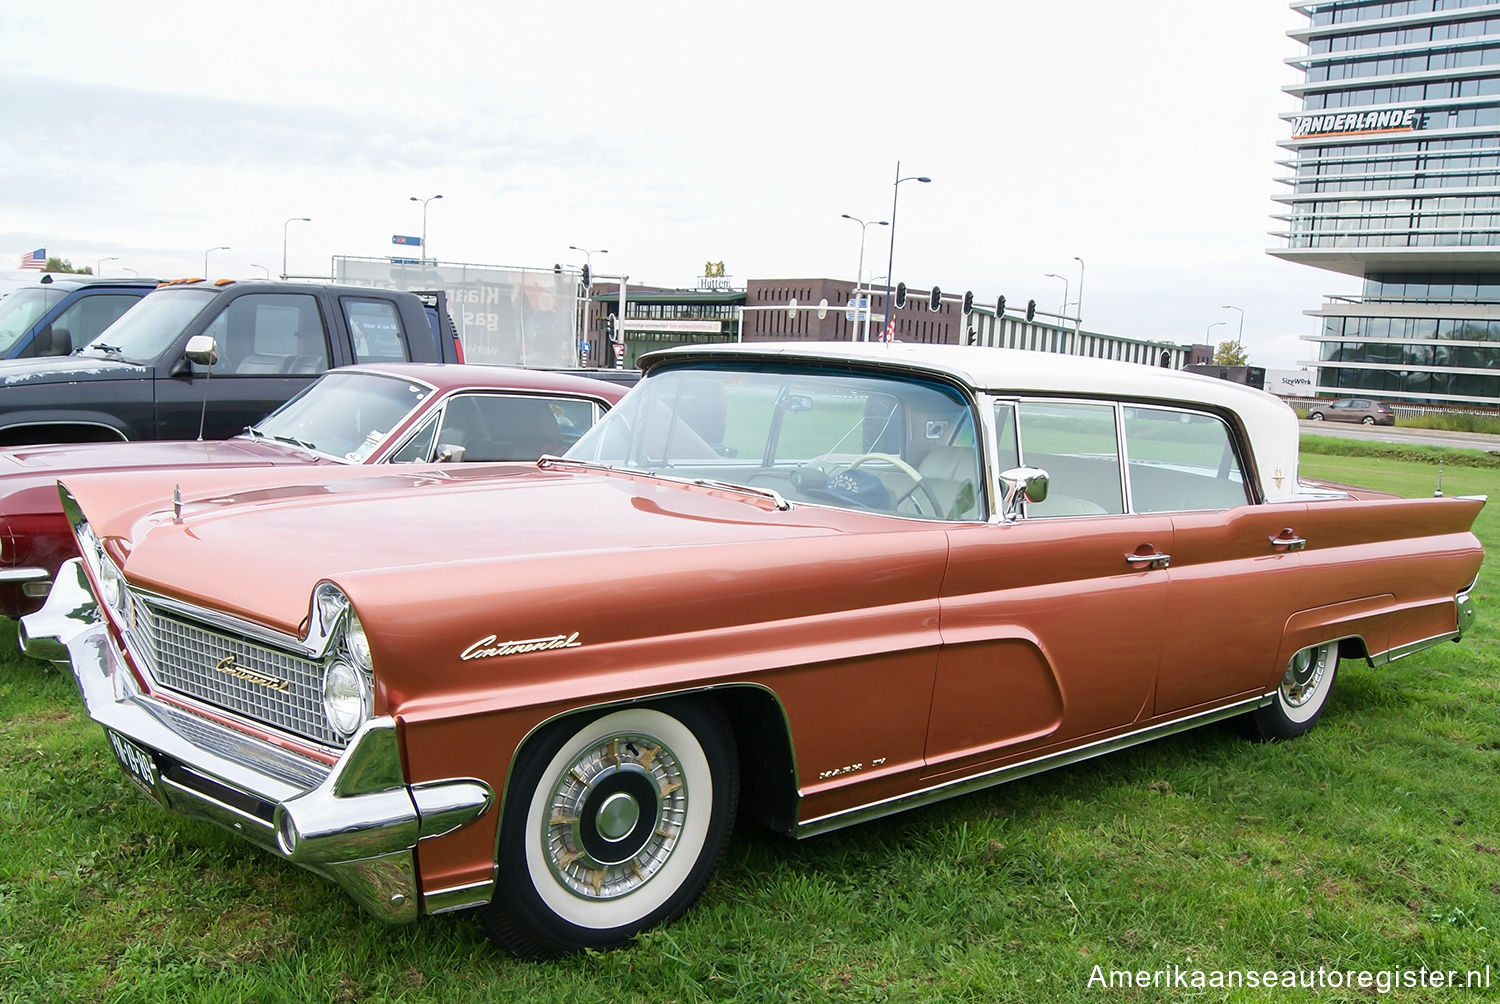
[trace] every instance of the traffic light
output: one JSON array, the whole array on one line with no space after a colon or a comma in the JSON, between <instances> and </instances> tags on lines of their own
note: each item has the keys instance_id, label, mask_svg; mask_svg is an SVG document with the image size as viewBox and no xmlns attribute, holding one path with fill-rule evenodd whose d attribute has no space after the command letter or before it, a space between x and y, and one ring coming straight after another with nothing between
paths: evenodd
<instances>
[{"instance_id":1,"label":"traffic light","mask_svg":"<svg viewBox=\"0 0 1500 1004\"><path fill-rule=\"evenodd\" d=\"M587 289L591 287L591 272L589 264L585 264L582 268L581 279L584 288Z\"/></svg>"},{"instance_id":2,"label":"traffic light","mask_svg":"<svg viewBox=\"0 0 1500 1004\"><path fill-rule=\"evenodd\" d=\"M604 319L604 326L606 335L609 341L614 342L618 342L622 341L616 317L613 315L607 315Z\"/></svg>"},{"instance_id":3,"label":"traffic light","mask_svg":"<svg viewBox=\"0 0 1500 1004\"><path fill-rule=\"evenodd\" d=\"M929 311L936 311L940 309L941 305L941 292L939 286L935 285L930 289L929 300Z\"/></svg>"},{"instance_id":4,"label":"traffic light","mask_svg":"<svg viewBox=\"0 0 1500 1004\"><path fill-rule=\"evenodd\" d=\"M1028 301L1025 316L1025 318L1028 323L1034 321L1036 310L1036 301L1032 299Z\"/></svg>"},{"instance_id":5,"label":"traffic light","mask_svg":"<svg viewBox=\"0 0 1500 1004\"><path fill-rule=\"evenodd\" d=\"M997 320L1003 319L1006 309L1006 298L1003 294L997 297L996 310L996 315Z\"/></svg>"},{"instance_id":6,"label":"traffic light","mask_svg":"<svg viewBox=\"0 0 1500 1004\"><path fill-rule=\"evenodd\" d=\"M965 292L962 301L962 313L966 317L972 313L974 302L974 292L971 290Z\"/></svg>"},{"instance_id":7,"label":"traffic light","mask_svg":"<svg viewBox=\"0 0 1500 1004\"><path fill-rule=\"evenodd\" d=\"M904 309L907 297L907 288L904 282L897 283L895 294L895 305L897 309Z\"/></svg>"},{"instance_id":8,"label":"traffic light","mask_svg":"<svg viewBox=\"0 0 1500 1004\"><path fill-rule=\"evenodd\" d=\"M977 343L977 332L975 327L972 324L967 327L967 342L969 345L973 345Z\"/></svg>"}]
</instances>

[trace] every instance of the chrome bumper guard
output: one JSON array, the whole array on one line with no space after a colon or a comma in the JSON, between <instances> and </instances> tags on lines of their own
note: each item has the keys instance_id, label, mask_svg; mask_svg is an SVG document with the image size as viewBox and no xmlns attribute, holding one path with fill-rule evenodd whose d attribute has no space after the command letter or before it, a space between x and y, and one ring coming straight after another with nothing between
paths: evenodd
<instances>
[{"instance_id":1,"label":"chrome bumper guard","mask_svg":"<svg viewBox=\"0 0 1500 1004\"><path fill-rule=\"evenodd\" d=\"M173 812L211 821L292 862L330 878L363 907L389 923L412 921L421 913L413 852L419 840L441 836L476 820L494 805L493 790L482 780L463 778L408 785L403 781L395 721L387 717L366 721L333 767L192 714L142 693L102 620L79 560L64 563L42 611L22 618L21 645L28 655L70 665L89 716L104 727L123 770L156 801ZM486 901L488 890L478 890L469 900ZM446 907L430 902L428 912Z\"/></svg>"}]
</instances>

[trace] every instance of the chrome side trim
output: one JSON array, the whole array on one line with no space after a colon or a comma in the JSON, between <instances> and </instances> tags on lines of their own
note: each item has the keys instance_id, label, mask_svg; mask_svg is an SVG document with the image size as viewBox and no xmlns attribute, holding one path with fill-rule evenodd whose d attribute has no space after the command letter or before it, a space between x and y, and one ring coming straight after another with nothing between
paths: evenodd
<instances>
[{"instance_id":1,"label":"chrome side trim","mask_svg":"<svg viewBox=\"0 0 1500 1004\"><path fill-rule=\"evenodd\" d=\"M863 806L858 806L799 823L793 828L793 835L799 838L815 835L1029 776L1051 769L1075 763L1217 721L1241 715L1271 702L1274 694L1263 695L1084 745L997 768Z\"/></svg>"},{"instance_id":2,"label":"chrome side trim","mask_svg":"<svg viewBox=\"0 0 1500 1004\"><path fill-rule=\"evenodd\" d=\"M451 912L485 905L493 899L494 894L495 880L491 879L476 883L422 893L422 913L430 915Z\"/></svg>"}]
</instances>

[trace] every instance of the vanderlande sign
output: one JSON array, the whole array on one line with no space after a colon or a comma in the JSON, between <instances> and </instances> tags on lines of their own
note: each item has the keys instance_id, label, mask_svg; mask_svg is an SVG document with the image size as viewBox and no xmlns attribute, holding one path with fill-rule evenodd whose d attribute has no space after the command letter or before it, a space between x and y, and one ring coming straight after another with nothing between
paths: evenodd
<instances>
[{"instance_id":1,"label":"vanderlande sign","mask_svg":"<svg viewBox=\"0 0 1500 1004\"><path fill-rule=\"evenodd\" d=\"M1420 126L1424 112L1415 108L1378 111L1352 112L1302 116L1292 119L1293 139L1319 135L1373 132L1412 131Z\"/></svg>"}]
</instances>

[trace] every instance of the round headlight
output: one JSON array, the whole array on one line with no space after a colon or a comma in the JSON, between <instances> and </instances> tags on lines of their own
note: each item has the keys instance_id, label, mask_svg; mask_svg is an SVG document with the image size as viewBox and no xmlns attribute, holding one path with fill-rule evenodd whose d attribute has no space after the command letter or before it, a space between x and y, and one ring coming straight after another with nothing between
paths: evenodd
<instances>
[{"instance_id":1,"label":"round headlight","mask_svg":"<svg viewBox=\"0 0 1500 1004\"><path fill-rule=\"evenodd\" d=\"M323 684L323 700L325 715L332 728L340 734L346 736L353 734L364 721L366 706L366 690L363 677L354 667L343 661L333 661L325 670Z\"/></svg>"},{"instance_id":2,"label":"round headlight","mask_svg":"<svg viewBox=\"0 0 1500 1004\"><path fill-rule=\"evenodd\" d=\"M357 668L366 673L373 672L373 666L369 642L361 623L351 610L347 616L345 635L345 643L350 656Z\"/></svg>"}]
</instances>

